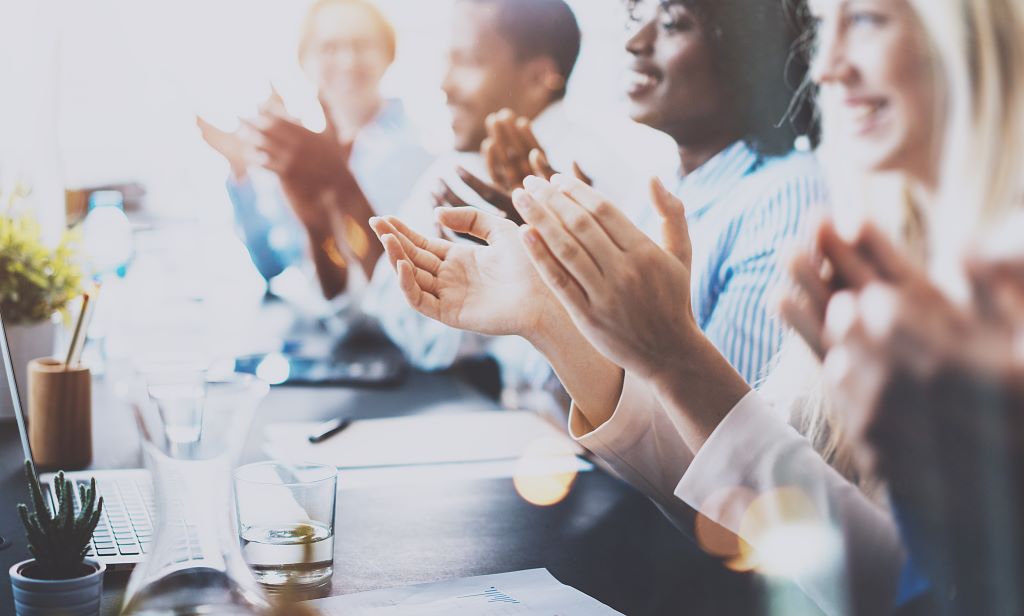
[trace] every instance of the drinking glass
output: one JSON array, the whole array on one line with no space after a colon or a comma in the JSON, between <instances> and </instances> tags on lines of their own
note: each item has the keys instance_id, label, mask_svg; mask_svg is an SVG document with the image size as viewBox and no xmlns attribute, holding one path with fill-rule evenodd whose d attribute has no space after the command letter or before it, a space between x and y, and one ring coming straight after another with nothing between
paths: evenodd
<instances>
[{"instance_id":1,"label":"drinking glass","mask_svg":"<svg viewBox=\"0 0 1024 616\"><path fill-rule=\"evenodd\" d=\"M310 589L327 583L333 572L334 544L334 524L336 503L337 473L336 467L309 463L294 464L271 461L242 466L235 471L238 528L243 554L258 581L268 589Z\"/></svg>"}]
</instances>

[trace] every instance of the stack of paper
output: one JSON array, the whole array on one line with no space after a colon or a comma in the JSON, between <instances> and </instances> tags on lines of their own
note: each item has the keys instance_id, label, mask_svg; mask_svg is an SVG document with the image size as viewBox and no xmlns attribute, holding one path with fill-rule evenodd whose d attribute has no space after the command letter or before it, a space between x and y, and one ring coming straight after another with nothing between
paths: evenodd
<instances>
[{"instance_id":1,"label":"stack of paper","mask_svg":"<svg viewBox=\"0 0 1024 616\"><path fill-rule=\"evenodd\" d=\"M560 583L545 568L518 572L475 577L458 580L379 590L317 600L307 602L324 616L445 616L463 614L486 616L622 616L618 612L573 588Z\"/></svg>"}]
</instances>

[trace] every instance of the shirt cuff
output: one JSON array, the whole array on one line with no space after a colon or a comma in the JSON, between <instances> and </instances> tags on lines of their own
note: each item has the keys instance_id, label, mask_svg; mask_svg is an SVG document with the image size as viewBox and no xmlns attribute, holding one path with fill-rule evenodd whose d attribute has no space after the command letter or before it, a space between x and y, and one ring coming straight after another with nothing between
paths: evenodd
<instances>
[{"instance_id":1,"label":"shirt cuff","mask_svg":"<svg viewBox=\"0 0 1024 616\"><path fill-rule=\"evenodd\" d=\"M659 403L646 386L640 381L625 374L621 395L611 417L597 428L593 427L573 401L570 407L568 426L570 436L585 448L602 457L618 451L628 451L644 436L651 422L651 415Z\"/></svg>"},{"instance_id":2,"label":"shirt cuff","mask_svg":"<svg viewBox=\"0 0 1024 616\"><path fill-rule=\"evenodd\" d=\"M791 427L779 419L768 402L757 391L751 391L739 401L720 423L697 453L675 489L675 495L692 507L728 528L738 528L739 518L745 510L733 511L732 507L742 504L711 497L721 495L723 489L743 487L752 488L752 478L758 476L759 465L763 465L763 451L769 446L795 434Z\"/></svg>"},{"instance_id":3,"label":"shirt cuff","mask_svg":"<svg viewBox=\"0 0 1024 616\"><path fill-rule=\"evenodd\" d=\"M256 196L255 186L251 178L248 177L239 182L232 173L225 181L226 188L232 198L249 203L255 202Z\"/></svg>"}]
</instances>

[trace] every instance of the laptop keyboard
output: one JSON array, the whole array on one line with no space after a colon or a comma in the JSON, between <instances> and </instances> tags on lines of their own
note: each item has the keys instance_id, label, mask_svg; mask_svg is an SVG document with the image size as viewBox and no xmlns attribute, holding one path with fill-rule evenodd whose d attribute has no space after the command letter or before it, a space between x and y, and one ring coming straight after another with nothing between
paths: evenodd
<instances>
[{"instance_id":1,"label":"laptop keyboard","mask_svg":"<svg viewBox=\"0 0 1024 616\"><path fill-rule=\"evenodd\" d=\"M93 535L92 541L86 556L105 557L140 557L151 551L155 529L155 503L151 479L146 478L97 479L97 490L104 500L103 511ZM182 515L175 523L184 527L185 532L178 535L183 538L174 547L173 560L178 563L202 558L195 526L185 520ZM80 496L77 488L74 492L76 512L81 510ZM86 482L78 481L77 486L88 486Z\"/></svg>"},{"instance_id":2,"label":"laptop keyboard","mask_svg":"<svg viewBox=\"0 0 1024 616\"><path fill-rule=\"evenodd\" d=\"M87 555L103 557L120 556L138 556L145 553L152 544L154 529L154 503L151 483L126 479L124 480L97 480L97 490L104 500L103 511L94 533ZM78 488L89 484L84 481L77 481L74 496L76 513L82 509Z\"/></svg>"}]
</instances>

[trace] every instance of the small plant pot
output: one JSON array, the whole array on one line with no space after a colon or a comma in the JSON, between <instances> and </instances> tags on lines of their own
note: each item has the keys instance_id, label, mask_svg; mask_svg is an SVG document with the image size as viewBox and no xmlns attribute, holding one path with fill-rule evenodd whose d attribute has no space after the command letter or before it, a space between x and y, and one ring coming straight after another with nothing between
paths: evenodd
<instances>
[{"instance_id":1,"label":"small plant pot","mask_svg":"<svg viewBox=\"0 0 1024 616\"><path fill-rule=\"evenodd\" d=\"M86 559L83 564L83 576L65 580L47 580L30 577L32 567L35 563L34 558L14 564L9 571L13 591L16 616L95 616L99 614L101 601L103 576L106 569L105 565L94 560Z\"/></svg>"}]
</instances>

